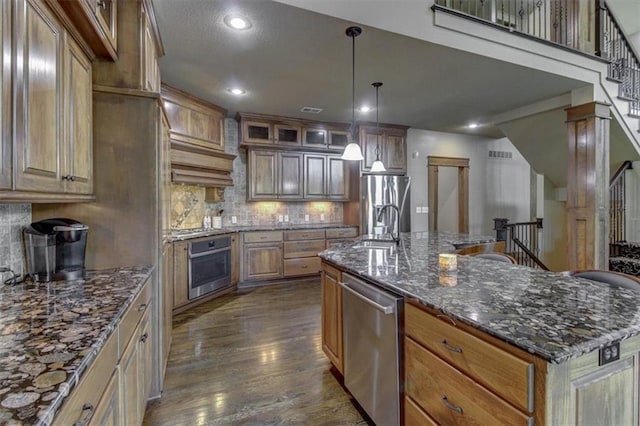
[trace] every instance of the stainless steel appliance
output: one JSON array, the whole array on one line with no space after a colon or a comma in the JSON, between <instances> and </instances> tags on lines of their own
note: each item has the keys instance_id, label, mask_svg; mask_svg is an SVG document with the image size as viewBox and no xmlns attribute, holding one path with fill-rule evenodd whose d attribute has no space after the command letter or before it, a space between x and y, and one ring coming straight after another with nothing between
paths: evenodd
<instances>
[{"instance_id":1,"label":"stainless steel appliance","mask_svg":"<svg viewBox=\"0 0 640 426\"><path fill-rule=\"evenodd\" d=\"M401 336L401 319L403 315L403 298L378 288L344 272L341 284L342 289L343 307L344 384L352 395L377 426L400 425L400 376L402 355Z\"/></svg>"},{"instance_id":2,"label":"stainless steel appliance","mask_svg":"<svg viewBox=\"0 0 640 426\"><path fill-rule=\"evenodd\" d=\"M401 232L407 232L411 231L410 192L411 177L405 176L372 174L361 176L361 224L360 228L361 234L377 234ZM399 213L399 219L395 209L385 209L378 220L379 214L383 206L389 204L397 206Z\"/></svg>"},{"instance_id":3,"label":"stainless steel appliance","mask_svg":"<svg viewBox=\"0 0 640 426\"><path fill-rule=\"evenodd\" d=\"M230 286L231 282L231 241L230 236L219 236L197 241L190 242L188 246L188 268L189 300L199 297L208 293L214 292Z\"/></svg>"},{"instance_id":4,"label":"stainless steel appliance","mask_svg":"<svg viewBox=\"0 0 640 426\"><path fill-rule=\"evenodd\" d=\"M85 260L88 226L73 219L63 218L52 218L32 223L29 227L25 228L23 233L27 258L28 273L35 281L68 280L73 280L85 278Z\"/></svg>"}]
</instances>

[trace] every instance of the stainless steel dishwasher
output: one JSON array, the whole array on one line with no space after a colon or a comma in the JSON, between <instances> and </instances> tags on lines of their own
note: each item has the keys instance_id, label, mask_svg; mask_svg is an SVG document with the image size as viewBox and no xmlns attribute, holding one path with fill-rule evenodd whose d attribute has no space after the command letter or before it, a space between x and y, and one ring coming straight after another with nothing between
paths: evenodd
<instances>
[{"instance_id":1,"label":"stainless steel dishwasher","mask_svg":"<svg viewBox=\"0 0 640 426\"><path fill-rule=\"evenodd\" d=\"M344 382L348 390L377 426L400 425L400 400L401 342L400 337L403 312L403 298L367 283L347 273L342 273L343 280L340 284L342 288L343 306Z\"/></svg>"}]
</instances>

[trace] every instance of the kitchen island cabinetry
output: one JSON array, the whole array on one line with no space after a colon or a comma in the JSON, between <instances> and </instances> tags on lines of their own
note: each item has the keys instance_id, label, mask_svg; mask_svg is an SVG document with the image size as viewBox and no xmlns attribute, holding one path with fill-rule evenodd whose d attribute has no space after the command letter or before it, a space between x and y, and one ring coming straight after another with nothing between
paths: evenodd
<instances>
[{"instance_id":1,"label":"kitchen island cabinetry","mask_svg":"<svg viewBox=\"0 0 640 426\"><path fill-rule=\"evenodd\" d=\"M66 31L61 23L43 0L23 0L15 3L17 11L15 47L16 74L15 159L15 190L62 194L91 195L93 190L92 113L92 66L86 55ZM46 69L42 67L43 62L47 64Z\"/></svg>"},{"instance_id":2,"label":"kitchen island cabinetry","mask_svg":"<svg viewBox=\"0 0 640 426\"><path fill-rule=\"evenodd\" d=\"M324 263L322 264L321 285L321 324L322 346L323 351L338 371L343 374L343 352L342 290L338 283L342 281L342 276L341 271Z\"/></svg>"}]
</instances>

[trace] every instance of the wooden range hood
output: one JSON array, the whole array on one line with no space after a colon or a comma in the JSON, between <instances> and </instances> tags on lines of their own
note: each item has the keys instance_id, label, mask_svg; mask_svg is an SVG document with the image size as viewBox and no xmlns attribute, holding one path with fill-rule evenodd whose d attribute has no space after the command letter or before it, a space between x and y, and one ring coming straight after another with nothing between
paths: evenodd
<instances>
[{"instance_id":1,"label":"wooden range hood","mask_svg":"<svg viewBox=\"0 0 640 426\"><path fill-rule=\"evenodd\" d=\"M171 139L171 166L172 182L204 186L207 187L224 187L233 186L233 181L230 175L233 169L233 161L237 156L224 152Z\"/></svg>"}]
</instances>

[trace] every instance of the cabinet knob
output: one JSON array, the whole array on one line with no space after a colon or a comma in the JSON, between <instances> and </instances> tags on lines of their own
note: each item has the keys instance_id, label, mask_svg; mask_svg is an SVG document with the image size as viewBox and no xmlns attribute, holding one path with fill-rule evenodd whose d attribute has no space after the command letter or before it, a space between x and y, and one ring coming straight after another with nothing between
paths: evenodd
<instances>
[{"instance_id":1,"label":"cabinet knob","mask_svg":"<svg viewBox=\"0 0 640 426\"><path fill-rule=\"evenodd\" d=\"M148 338L148 333L146 332L140 337L140 341L143 343L145 343Z\"/></svg>"},{"instance_id":2,"label":"cabinet knob","mask_svg":"<svg viewBox=\"0 0 640 426\"><path fill-rule=\"evenodd\" d=\"M106 9L106 2L103 0L98 0L97 2L97 6L103 9Z\"/></svg>"},{"instance_id":3,"label":"cabinet knob","mask_svg":"<svg viewBox=\"0 0 640 426\"><path fill-rule=\"evenodd\" d=\"M64 175L66 176L62 176L62 180L70 181L74 181L75 179L76 178L72 175Z\"/></svg>"},{"instance_id":4,"label":"cabinet knob","mask_svg":"<svg viewBox=\"0 0 640 426\"><path fill-rule=\"evenodd\" d=\"M442 403L449 409L458 413L462 415L463 411L462 407L451 404L448 399L446 395L442 395L441 398Z\"/></svg>"},{"instance_id":5,"label":"cabinet knob","mask_svg":"<svg viewBox=\"0 0 640 426\"><path fill-rule=\"evenodd\" d=\"M90 403L86 403L82 406L82 410L83 416L78 421L73 424L73 426L84 426L88 425L94 413L94 406Z\"/></svg>"},{"instance_id":6,"label":"cabinet knob","mask_svg":"<svg viewBox=\"0 0 640 426\"><path fill-rule=\"evenodd\" d=\"M138 312L143 311L147 306L147 304L146 303L142 303L142 305L141 303L137 309Z\"/></svg>"}]
</instances>

